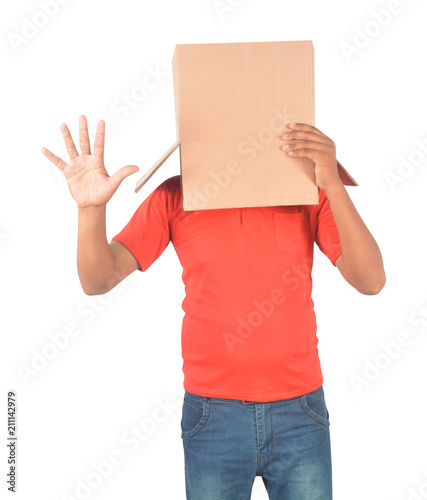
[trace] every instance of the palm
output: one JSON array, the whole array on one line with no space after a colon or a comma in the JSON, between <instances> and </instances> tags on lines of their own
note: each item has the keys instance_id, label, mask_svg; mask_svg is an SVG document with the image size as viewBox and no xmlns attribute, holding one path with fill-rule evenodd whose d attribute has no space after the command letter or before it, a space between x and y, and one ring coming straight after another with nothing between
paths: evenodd
<instances>
[{"instance_id":1,"label":"palm","mask_svg":"<svg viewBox=\"0 0 427 500\"><path fill-rule=\"evenodd\" d=\"M64 168L63 172L68 184L71 194L79 206L103 205L110 199L114 192L110 182L110 178L101 159L92 155L81 155L70 161Z\"/></svg>"},{"instance_id":2,"label":"palm","mask_svg":"<svg viewBox=\"0 0 427 500\"><path fill-rule=\"evenodd\" d=\"M64 123L61 128L68 153L70 157L70 161L66 163L45 148L41 148L44 155L63 172L72 196L80 207L84 208L88 207L105 205L109 200L125 177L139 170L137 166L131 165L122 168L110 177L105 169L103 157L104 147L105 125L103 121L99 122L95 140L93 154L90 150L86 117L81 115L79 125L81 154L79 156L67 127Z\"/></svg>"}]
</instances>

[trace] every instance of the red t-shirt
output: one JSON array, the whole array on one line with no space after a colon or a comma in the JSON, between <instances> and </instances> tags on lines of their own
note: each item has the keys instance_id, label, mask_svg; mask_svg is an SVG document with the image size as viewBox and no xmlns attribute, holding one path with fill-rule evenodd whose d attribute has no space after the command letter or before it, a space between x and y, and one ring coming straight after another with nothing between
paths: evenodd
<instances>
[{"instance_id":1,"label":"red t-shirt","mask_svg":"<svg viewBox=\"0 0 427 500\"><path fill-rule=\"evenodd\" d=\"M139 262L141 271L147 270L171 242L183 269L182 277L185 287L185 297L182 304L184 314L181 339L185 390L202 396L263 402L296 397L321 387L323 380L318 354L314 306L311 296L314 241L333 264L342 251L337 230L326 195L319 188L319 205L307 205L237 208L183 211L180 174L164 181L143 201L127 224L113 239L125 245Z\"/></svg>"}]
</instances>

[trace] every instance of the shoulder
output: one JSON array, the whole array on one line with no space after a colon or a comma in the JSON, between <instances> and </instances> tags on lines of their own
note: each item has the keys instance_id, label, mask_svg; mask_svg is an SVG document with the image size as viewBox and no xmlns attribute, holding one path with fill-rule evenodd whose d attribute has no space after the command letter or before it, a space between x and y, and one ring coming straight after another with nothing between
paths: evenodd
<instances>
[{"instance_id":1,"label":"shoulder","mask_svg":"<svg viewBox=\"0 0 427 500\"><path fill-rule=\"evenodd\" d=\"M162 182L159 187L162 186L168 190L173 191L175 191L181 188L181 175L177 175L170 177Z\"/></svg>"},{"instance_id":2,"label":"shoulder","mask_svg":"<svg viewBox=\"0 0 427 500\"><path fill-rule=\"evenodd\" d=\"M154 188L149 196L157 198L160 197L164 198L173 197L177 195L179 196L181 191L181 175L177 175L168 178L164 180Z\"/></svg>"},{"instance_id":3,"label":"shoulder","mask_svg":"<svg viewBox=\"0 0 427 500\"><path fill-rule=\"evenodd\" d=\"M152 193L160 204L164 206L165 210L170 221L173 221L177 217L181 210L182 201L181 182L181 175L175 175L164 180Z\"/></svg>"}]
</instances>

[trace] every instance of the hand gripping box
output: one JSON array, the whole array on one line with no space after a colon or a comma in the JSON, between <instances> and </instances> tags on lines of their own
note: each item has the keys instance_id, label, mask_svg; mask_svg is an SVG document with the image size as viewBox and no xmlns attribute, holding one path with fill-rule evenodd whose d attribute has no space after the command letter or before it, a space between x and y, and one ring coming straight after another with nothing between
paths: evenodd
<instances>
[{"instance_id":1,"label":"hand gripping box","mask_svg":"<svg viewBox=\"0 0 427 500\"><path fill-rule=\"evenodd\" d=\"M173 73L177 141L136 184L136 192L179 146L183 205L184 210L311 204L319 203L318 190L315 181L314 162L307 158L291 158L280 148L284 143L279 136L288 131L287 123L297 122L314 125L314 50L312 41L284 41L276 42L221 43L205 44L176 44L172 65ZM359 185L337 161L339 175L345 185Z\"/></svg>"}]
</instances>

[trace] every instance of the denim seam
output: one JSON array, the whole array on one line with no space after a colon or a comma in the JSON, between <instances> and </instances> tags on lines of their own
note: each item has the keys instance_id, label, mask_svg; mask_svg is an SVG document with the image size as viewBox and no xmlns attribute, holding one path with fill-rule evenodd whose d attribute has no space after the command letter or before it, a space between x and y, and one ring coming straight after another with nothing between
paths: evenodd
<instances>
[{"instance_id":1,"label":"denim seam","mask_svg":"<svg viewBox=\"0 0 427 500\"><path fill-rule=\"evenodd\" d=\"M270 414L270 418L271 434L271 440L272 438L271 447L271 453L266 457L262 459L260 459L260 466L262 463L263 462L271 457L273 453L273 428L272 417L272 413L271 408L272 410L272 405L270 402L270 411L269 409Z\"/></svg>"},{"instance_id":2,"label":"denim seam","mask_svg":"<svg viewBox=\"0 0 427 500\"><path fill-rule=\"evenodd\" d=\"M310 408L310 411L318 417L318 419L316 418L311 414L307 412L302 402L303 399L308 408L308 405L306 401L306 395L304 395L299 398L300 404L301 407L305 414L311 418L314 421L324 426L324 427L328 427L328 424L319 419L324 418L317 414L312 410Z\"/></svg>"},{"instance_id":3,"label":"denim seam","mask_svg":"<svg viewBox=\"0 0 427 500\"><path fill-rule=\"evenodd\" d=\"M201 410L197 408L196 408L188 403L188 402L184 400L184 404L185 404L195 410L201 413L203 413L203 410Z\"/></svg>"},{"instance_id":4,"label":"denim seam","mask_svg":"<svg viewBox=\"0 0 427 500\"><path fill-rule=\"evenodd\" d=\"M209 400L208 402L204 402L204 404L208 404L209 406L209 412L207 416L206 420L202 427L193 435L191 437L187 438L188 440L189 441L197 435L207 424L209 420L211 411L211 404Z\"/></svg>"}]
</instances>

